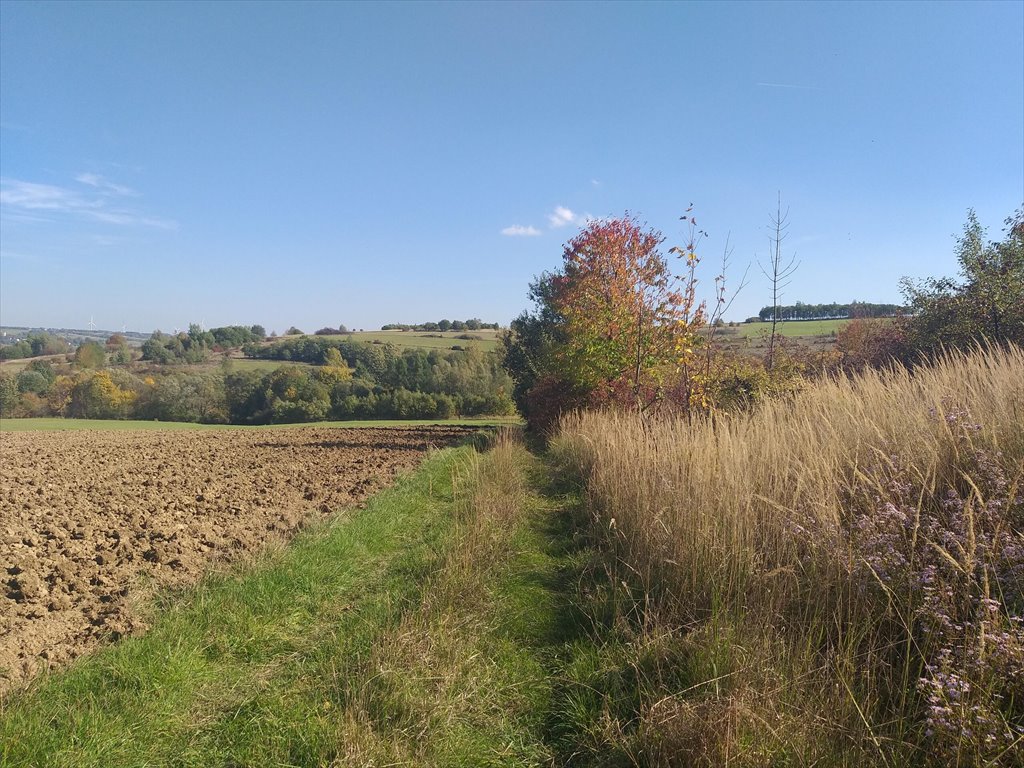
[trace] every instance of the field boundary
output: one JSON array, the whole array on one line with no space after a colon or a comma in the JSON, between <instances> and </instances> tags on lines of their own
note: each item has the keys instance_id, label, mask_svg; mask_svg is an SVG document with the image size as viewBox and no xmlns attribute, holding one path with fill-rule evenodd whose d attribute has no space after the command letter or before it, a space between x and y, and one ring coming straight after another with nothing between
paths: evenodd
<instances>
[{"instance_id":1,"label":"field boundary","mask_svg":"<svg viewBox=\"0 0 1024 768\"><path fill-rule=\"evenodd\" d=\"M131 430L211 430L236 429L249 431L312 428L332 429L409 427L422 426L475 426L483 428L516 426L522 423L519 417L487 417L481 418L341 421L307 422L264 425L203 424L191 422L165 422L161 421L81 419L67 418L0 418L0 432L39 431L110 430L122 431Z\"/></svg>"}]
</instances>

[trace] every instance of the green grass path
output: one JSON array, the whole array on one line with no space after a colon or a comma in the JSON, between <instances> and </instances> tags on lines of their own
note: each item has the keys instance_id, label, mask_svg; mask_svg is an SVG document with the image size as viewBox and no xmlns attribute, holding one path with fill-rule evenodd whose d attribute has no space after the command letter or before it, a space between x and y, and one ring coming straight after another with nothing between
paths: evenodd
<instances>
[{"instance_id":1,"label":"green grass path","mask_svg":"<svg viewBox=\"0 0 1024 768\"><path fill-rule=\"evenodd\" d=\"M0 764L7 766L254 766L394 765L497 766L562 765L586 737L587 723L600 716L601 702L565 677L565 669L594 649L574 595L583 550L574 542L565 500L550 492L550 470L520 446L507 443L481 456L469 447L443 451L352 516L303 533L285 549L234 575L214 577L153 607L152 630L95 653L0 704Z\"/></svg>"}]
</instances>

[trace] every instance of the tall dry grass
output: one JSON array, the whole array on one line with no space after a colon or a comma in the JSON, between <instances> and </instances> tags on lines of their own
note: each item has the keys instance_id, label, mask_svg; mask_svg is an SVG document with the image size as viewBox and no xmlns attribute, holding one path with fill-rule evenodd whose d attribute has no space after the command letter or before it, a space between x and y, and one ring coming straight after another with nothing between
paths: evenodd
<instances>
[{"instance_id":1,"label":"tall dry grass","mask_svg":"<svg viewBox=\"0 0 1024 768\"><path fill-rule=\"evenodd\" d=\"M642 589L652 623L667 626L685 643L687 661L714 659L702 673L713 686L696 679L688 692L669 691L647 715L656 762L752 765L786 764L971 765L1020 764L1024 721L1024 638L1021 631L1024 578L1024 351L1015 347L948 354L930 368L876 372L827 382L739 417L695 422L622 413L585 413L566 418L552 453L584 477L595 520L617 552L621 578Z\"/></svg>"}]
</instances>

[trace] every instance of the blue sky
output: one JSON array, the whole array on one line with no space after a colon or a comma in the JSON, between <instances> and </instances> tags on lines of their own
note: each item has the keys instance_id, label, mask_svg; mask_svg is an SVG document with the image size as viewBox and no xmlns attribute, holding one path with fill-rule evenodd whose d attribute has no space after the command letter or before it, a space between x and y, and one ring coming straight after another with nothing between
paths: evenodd
<instances>
[{"instance_id":1,"label":"blue sky","mask_svg":"<svg viewBox=\"0 0 1024 768\"><path fill-rule=\"evenodd\" d=\"M378 325L475 316L504 324L526 307L531 277L560 263L562 245L586 218L634 213L667 236L666 248L684 239L678 218L690 203L708 237L702 244L704 286L710 286L729 236L735 278L752 261L750 284L736 299L729 319L742 319L770 301L755 261L768 257L767 225L780 191L791 224L784 250L801 261L783 301L899 301L899 277L955 274L954 239L971 207L997 239L1004 219L1024 202L1024 3L422 3L4 3L0 11L0 324L49 326L154 329L260 323L271 329Z\"/></svg>"}]
</instances>

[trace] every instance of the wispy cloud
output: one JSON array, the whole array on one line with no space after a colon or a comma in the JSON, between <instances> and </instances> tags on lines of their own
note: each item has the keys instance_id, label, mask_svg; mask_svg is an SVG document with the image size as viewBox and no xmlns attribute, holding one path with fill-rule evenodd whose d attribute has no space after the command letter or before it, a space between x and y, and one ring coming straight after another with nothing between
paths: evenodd
<instances>
[{"instance_id":1,"label":"wispy cloud","mask_svg":"<svg viewBox=\"0 0 1024 768\"><path fill-rule=\"evenodd\" d=\"M137 197L138 193L130 188L110 182L98 175L85 173L76 177L76 181L90 188L85 190L0 177L0 201L5 217L22 220L52 220L62 218L70 218L122 226L134 226L173 229L178 225L172 220L155 216L120 204L120 197Z\"/></svg>"},{"instance_id":2,"label":"wispy cloud","mask_svg":"<svg viewBox=\"0 0 1024 768\"><path fill-rule=\"evenodd\" d=\"M808 90L824 90L823 88L815 86L810 86L797 84L775 83L757 82L757 86L774 88Z\"/></svg>"},{"instance_id":3,"label":"wispy cloud","mask_svg":"<svg viewBox=\"0 0 1024 768\"><path fill-rule=\"evenodd\" d=\"M601 187L602 183L600 180L596 179L591 179L590 182L592 186L597 187Z\"/></svg>"},{"instance_id":4,"label":"wispy cloud","mask_svg":"<svg viewBox=\"0 0 1024 768\"><path fill-rule=\"evenodd\" d=\"M97 221L113 224L130 226L134 225L166 229L174 229L178 225L172 220L142 215L126 211L92 211L88 214Z\"/></svg>"},{"instance_id":5,"label":"wispy cloud","mask_svg":"<svg viewBox=\"0 0 1024 768\"><path fill-rule=\"evenodd\" d=\"M81 183L97 189L105 193L120 196L138 197L139 193L133 189L123 185L112 183L100 175L92 173L82 173L75 177L75 180Z\"/></svg>"},{"instance_id":6,"label":"wispy cloud","mask_svg":"<svg viewBox=\"0 0 1024 768\"><path fill-rule=\"evenodd\" d=\"M90 201L71 190L55 186L11 179L0 179L0 204L25 210L68 211L80 210L99 207L103 201Z\"/></svg>"},{"instance_id":7,"label":"wispy cloud","mask_svg":"<svg viewBox=\"0 0 1024 768\"><path fill-rule=\"evenodd\" d=\"M517 225L509 226L501 230L501 234L507 236L540 236L541 231L532 226Z\"/></svg>"}]
</instances>

